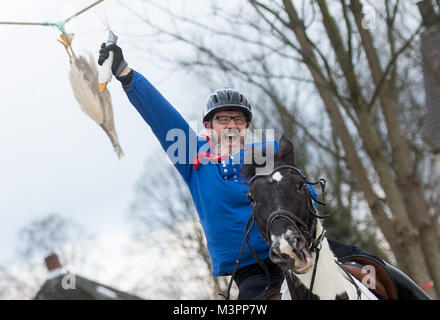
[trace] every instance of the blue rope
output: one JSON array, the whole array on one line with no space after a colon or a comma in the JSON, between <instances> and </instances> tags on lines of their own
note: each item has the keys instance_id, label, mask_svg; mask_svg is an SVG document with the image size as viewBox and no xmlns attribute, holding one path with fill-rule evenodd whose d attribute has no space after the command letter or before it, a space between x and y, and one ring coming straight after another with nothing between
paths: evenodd
<instances>
[{"instance_id":1,"label":"blue rope","mask_svg":"<svg viewBox=\"0 0 440 320\"><path fill-rule=\"evenodd\" d=\"M62 21L60 22L55 23L55 25L58 29L60 32L65 33L66 33L65 30L65 23Z\"/></svg>"}]
</instances>

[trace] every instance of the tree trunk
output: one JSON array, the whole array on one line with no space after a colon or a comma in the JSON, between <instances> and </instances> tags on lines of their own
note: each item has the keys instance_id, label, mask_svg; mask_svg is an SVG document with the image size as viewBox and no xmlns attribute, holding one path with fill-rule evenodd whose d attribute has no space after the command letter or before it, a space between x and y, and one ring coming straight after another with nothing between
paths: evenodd
<instances>
[{"instance_id":1,"label":"tree trunk","mask_svg":"<svg viewBox=\"0 0 440 320\"><path fill-rule=\"evenodd\" d=\"M434 280L437 295L440 295L440 249L435 241L436 237L436 226L430 223L430 219L425 201L420 188L420 182L414 172L409 151L407 142L402 134L399 122L397 96L394 87L381 69L378 54L373 43L373 39L369 30L362 27L362 5L359 0L353 0L350 4L362 41L370 68L372 76L380 102L381 109L386 123L394 162L396 166L396 174L399 181L407 209L408 215L414 227L418 231L413 241L419 242L423 253L425 262L431 278L426 280Z\"/></svg>"},{"instance_id":2,"label":"tree trunk","mask_svg":"<svg viewBox=\"0 0 440 320\"><path fill-rule=\"evenodd\" d=\"M299 18L293 5L290 0L283 0L284 5L290 21L290 28L294 33L300 45L304 61L312 75L319 93L323 101L336 133L340 139L345 151L347 164L364 194L374 217L381 228L395 255L400 267L406 272L419 284L423 284L435 278L424 255L423 237L419 237L418 226L414 227L406 209L406 203L402 197L395 181L392 169L386 160L380 140L372 119L368 112L367 106L360 95L360 90L355 80L355 76L351 69L343 48L337 37L337 28L333 24L326 8L325 1L319 1L324 18L324 24L351 91L353 100L353 107L359 119L358 126L359 133L363 140L365 148L380 179L381 184L387 196L387 201L394 218L390 220L386 214L382 204L373 190L365 169L360 159L357 155L357 151L343 118L335 101L335 95L319 67L313 48L308 39L303 22ZM436 299L436 292L432 289L430 293Z\"/></svg>"}]
</instances>

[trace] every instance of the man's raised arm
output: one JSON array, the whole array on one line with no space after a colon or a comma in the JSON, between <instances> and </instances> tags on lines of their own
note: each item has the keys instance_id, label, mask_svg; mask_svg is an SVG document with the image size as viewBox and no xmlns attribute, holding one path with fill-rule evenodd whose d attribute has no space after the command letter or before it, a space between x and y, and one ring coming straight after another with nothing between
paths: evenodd
<instances>
[{"instance_id":1,"label":"man's raised arm","mask_svg":"<svg viewBox=\"0 0 440 320\"><path fill-rule=\"evenodd\" d=\"M129 68L123 56L121 48L114 44L107 46L103 43L99 52L98 64L101 65L109 57L109 50L114 52L112 68L112 72L121 83L130 101L150 127L171 160L185 180L189 181L192 171L192 160L197 153L197 138L196 133L192 130L187 122L181 115L162 95L148 80L139 73Z\"/></svg>"}]
</instances>

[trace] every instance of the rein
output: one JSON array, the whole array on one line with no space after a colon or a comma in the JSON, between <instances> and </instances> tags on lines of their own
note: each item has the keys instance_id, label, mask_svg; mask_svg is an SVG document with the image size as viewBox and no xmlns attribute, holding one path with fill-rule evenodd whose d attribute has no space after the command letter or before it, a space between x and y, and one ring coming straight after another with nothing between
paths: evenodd
<instances>
[{"instance_id":1,"label":"rein","mask_svg":"<svg viewBox=\"0 0 440 320\"><path fill-rule=\"evenodd\" d=\"M263 232L270 245L272 240L267 235L271 230L273 222L277 219L285 219L295 227L300 234L304 233L298 229L297 224L301 225L306 230L307 238L310 243L309 250L316 253L309 290L311 292L313 291L319 259L319 255L321 247L321 243L325 235L325 229L323 229L320 235L313 234L316 232L316 223L317 219L323 219L328 217L328 215L321 216L317 214L313 201L324 206L325 206L325 191L326 181L322 178L315 182L308 181L301 171L296 167L289 165L279 165L273 169L271 173L263 175L256 175L250 180L249 185L257 179L264 178L271 184L273 181L272 175L282 169L291 169L301 176L305 183L312 185L320 185L323 196L324 202L320 202L317 198L316 200L308 188L308 209L307 221L311 216L313 220L311 228L309 229L308 224L292 212L281 208L274 211L269 215L266 228ZM292 291L293 286L292 283L287 283L292 297L295 295ZM286 277L287 282L292 281L292 277Z\"/></svg>"},{"instance_id":2,"label":"rein","mask_svg":"<svg viewBox=\"0 0 440 320\"><path fill-rule=\"evenodd\" d=\"M320 246L325 234L325 228L317 238L312 236L307 224L290 211L279 208L270 214L268 220L266 230L261 230L268 242L271 243L270 237L267 237L267 231L270 230L274 220L282 218L288 220L296 228L296 223L298 223L304 227L305 227L310 238L310 245L309 250L316 251L316 255L312 277L311 285L309 289L312 292L314 284L319 255ZM308 210L309 216L315 219L312 228L316 228L316 219L323 219L328 217L328 215L320 216L316 214L316 210L314 206L313 201L321 205L326 206L325 201L325 189L326 183L325 179L320 179L316 182L309 182L299 169L293 166L287 165L279 165L273 169L271 173L266 175L256 175L250 179L249 184L250 186L257 178L266 178L271 184L273 181L272 175L282 169L292 169L300 175L307 184L312 185L320 185L323 196L324 202L320 202L319 200L314 198L309 189L308 192L308 199L309 197ZM255 224L256 220L255 216L253 213L247 222L244 241L240 249L238 257L229 282L226 294L219 294L229 301L231 287L239 265L241 257L245 244L247 244L251 253L258 263L263 269L267 277L267 284L265 290L267 291L270 286L270 274L267 267L252 248L248 241L249 239L249 235ZM291 283L288 283L290 291L292 286ZM286 277L287 281L291 280L291 277Z\"/></svg>"},{"instance_id":3,"label":"rein","mask_svg":"<svg viewBox=\"0 0 440 320\"><path fill-rule=\"evenodd\" d=\"M267 280L267 284L265 290L269 290L270 284L270 273L267 267L264 262L253 249L249 242L249 235L253 228L255 224L256 220L254 214L252 214L249 219L246 226L245 238L239 252L239 254L230 279L227 290L226 295L221 293L219 295L223 296L226 300L230 300L230 292L232 285L234 279L239 265L242 253L244 249L245 244L247 244L250 251L253 256L257 261L260 266L266 274Z\"/></svg>"},{"instance_id":4,"label":"rein","mask_svg":"<svg viewBox=\"0 0 440 320\"><path fill-rule=\"evenodd\" d=\"M314 286L322 240L324 239L326 230L324 228L319 236L313 235L311 234L316 231L316 220L330 217L327 215L320 216L316 214L316 210L313 201L326 207L325 200L326 191L325 193L326 180L322 178L315 182L309 182L299 169L293 166L287 165L280 165L273 169L271 173L264 175L256 175L250 180L249 185L258 178L266 178L270 184L273 180L272 175L282 169L289 169L293 170L301 176L305 183L311 185L315 185L319 184L321 188L321 192L323 196L323 203L313 197L313 196L309 189L308 196L309 200L308 207L308 219L311 215L314 220L311 228L315 231L309 229L307 223L292 212L281 208L274 211L269 215L266 228L267 229L262 232L271 244L271 239L266 235L271 230L273 222L277 219L285 219L295 227L300 235L302 233L297 226L297 224L301 225L306 231L310 242L309 250L316 253L309 290L308 297L314 299L318 297L312 293ZM284 272L288 287L291 297L298 297L295 290L294 282L291 270ZM341 268L345 272L356 289L357 295L357 299L361 300L361 291L350 273L340 266L340 263L336 262Z\"/></svg>"}]
</instances>

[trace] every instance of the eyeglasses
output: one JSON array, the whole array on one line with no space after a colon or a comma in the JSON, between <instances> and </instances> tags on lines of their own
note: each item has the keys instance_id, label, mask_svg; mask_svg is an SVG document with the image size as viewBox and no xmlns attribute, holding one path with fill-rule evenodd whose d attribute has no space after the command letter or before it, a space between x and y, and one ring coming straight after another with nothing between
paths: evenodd
<instances>
[{"instance_id":1,"label":"eyeglasses","mask_svg":"<svg viewBox=\"0 0 440 320\"><path fill-rule=\"evenodd\" d=\"M220 116L214 116L213 119L217 119L220 124L229 124L232 119L234 120L237 125L245 124L246 122L246 117L242 116L229 116L224 115Z\"/></svg>"}]
</instances>

